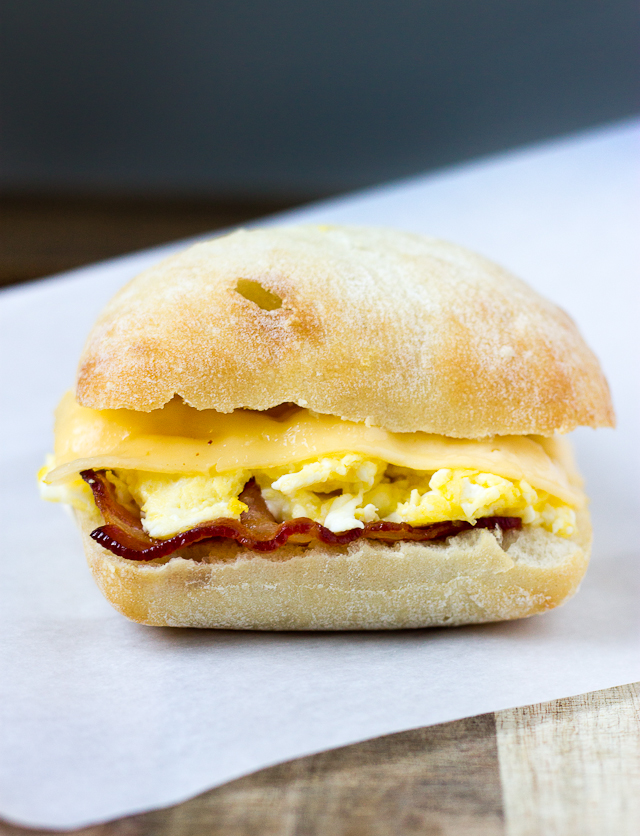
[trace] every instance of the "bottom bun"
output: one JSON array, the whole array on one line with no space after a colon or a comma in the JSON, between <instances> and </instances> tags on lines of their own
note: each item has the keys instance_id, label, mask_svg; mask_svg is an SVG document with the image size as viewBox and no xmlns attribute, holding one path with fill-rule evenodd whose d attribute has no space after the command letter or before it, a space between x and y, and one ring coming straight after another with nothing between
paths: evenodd
<instances>
[{"instance_id":1,"label":"bottom bun","mask_svg":"<svg viewBox=\"0 0 640 836\"><path fill-rule=\"evenodd\" d=\"M189 552L195 559L177 556L147 563L132 562L109 553L90 538L90 532L99 522L88 514L79 514L88 564L101 591L116 609L135 622L159 626L269 630L335 630L411 628L467 624L516 619L538 614L561 604L575 593L587 567L591 538L590 520L586 510L578 518L578 534L567 540L538 527L526 527L520 531L494 534L488 530L471 530L436 543L401 542L391 546L363 539L341 549L319 545L310 548L287 546L266 557L228 543L203 545Z\"/></svg>"}]
</instances>

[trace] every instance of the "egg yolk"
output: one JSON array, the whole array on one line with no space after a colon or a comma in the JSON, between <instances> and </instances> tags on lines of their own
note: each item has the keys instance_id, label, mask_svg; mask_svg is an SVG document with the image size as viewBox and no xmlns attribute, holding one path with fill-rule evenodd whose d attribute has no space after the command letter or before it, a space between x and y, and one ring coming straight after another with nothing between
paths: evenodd
<instances>
[{"instance_id":1,"label":"egg yolk","mask_svg":"<svg viewBox=\"0 0 640 836\"><path fill-rule=\"evenodd\" d=\"M305 516L321 523L335 533L363 527L365 523L378 521L405 522L417 527L448 520L463 520L472 524L483 516L518 516L527 525L541 526L556 535L568 537L575 532L576 518L574 509L554 496L534 488L525 480L515 481L477 470L442 468L432 472L423 472L393 465L355 453L346 453L281 467L255 471L241 470L213 475L156 473L132 470L113 471L109 477L116 486L120 502L140 508L144 528L152 538L166 538L204 522L223 517L238 519L247 506L237 498L251 476L256 479L269 509L278 522ZM47 499L66 502L84 510L93 505L91 490L79 478L57 487L40 484ZM46 473L50 464L40 472Z\"/></svg>"}]
</instances>

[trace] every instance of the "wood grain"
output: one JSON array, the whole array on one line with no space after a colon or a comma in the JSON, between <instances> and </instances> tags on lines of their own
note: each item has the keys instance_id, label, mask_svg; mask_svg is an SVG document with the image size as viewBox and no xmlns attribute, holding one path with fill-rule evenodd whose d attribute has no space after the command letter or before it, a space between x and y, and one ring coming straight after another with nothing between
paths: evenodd
<instances>
[{"instance_id":1,"label":"wood grain","mask_svg":"<svg viewBox=\"0 0 640 836\"><path fill-rule=\"evenodd\" d=\"M304 758L261 771L205 793L182 804L163 810L134 816L75 832L77 836L270 836L418 836L500 836L504 833L494 715L483 716L388 736ZM44 831L30 831L0 823L0 836L43 836Z\"/></svg>"},{"instance_id":2,"label":"wood grain","mask_svg":"<svg viewBox=\"0 0 640 836\"><path fill-rule=\"evenodd\" d=\"M640 689L636 684L552 702L489 715L385 737L282 764L219 787L176 806L76 831L76 836L352 836L503 836L637 836L640 832ZM151 245L238 223L298 201L232 203L224 200L181 201L156 199L6 197L0 201L0 284L21 281ZM52 831L35 831L0 822L0 836L41 836Z\"/></svg>"},{"instance_id":3,"label":"wood grain","mask_svg":"<svg viewBox=\"0 0 640 836\"><path fill-rule=\"evenodd\" d=\"M257 772L174 806L75 831L76 836L331 836L418 836L636 836L640 831L640 685L636 684L508 711L488 715L384 737L300 759ZM0 822L0 836L45 836L52 831L34 831Z\"/></svg>"},{"instance_id":4,"label":"wood grain","mask_svg":"<svg viewBox=\"0 0 640 836\"><path fill-rule=\"evenodd\" d=\"M640 685L636 684L595 692L558 701L500 712L497 716L497 738L508 836L638 836L640 832Z\"/></svg>"}]
</instances>

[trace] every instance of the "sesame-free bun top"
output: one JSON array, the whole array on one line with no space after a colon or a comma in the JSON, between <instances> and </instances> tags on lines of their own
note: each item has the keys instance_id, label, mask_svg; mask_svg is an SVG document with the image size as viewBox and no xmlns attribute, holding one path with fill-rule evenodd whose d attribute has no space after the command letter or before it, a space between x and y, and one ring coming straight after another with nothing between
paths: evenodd
<instances>
[{"instance_id":1,"label":"sesame-free bun top","mask_svg":"<svg viewBox=\"0 0 640 836\"><path fill-rule=\"evenodd\" d=\"M80 361L76 391L78 403L96 409L127 408L146 412L161 407L176 395L194 407L229 412L240 407L262 411L287 401L356 422L364 421L397 432L422 431L457 437L477 438L497 434L550 434L572 430L577 426L613 426L614 418L607 385L598 363L568 315L496 264L452 243L390 229L358 227L304 226L240 231L195 245L142 273L119 292L102 313L89 336Z\"/></svg>"}]
</instances>

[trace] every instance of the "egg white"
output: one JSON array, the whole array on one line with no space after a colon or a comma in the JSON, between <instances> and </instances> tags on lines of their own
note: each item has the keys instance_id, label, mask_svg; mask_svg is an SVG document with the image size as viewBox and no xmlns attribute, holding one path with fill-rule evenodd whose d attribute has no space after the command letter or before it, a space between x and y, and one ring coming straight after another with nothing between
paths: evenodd
<instances>
[{"instance_id":1,"label":"egg white","mask_svg":"<svg viewBox=\"0 0 640 836\"><path fill-rule=\"evenodd\" d=\"M342 453L284 467L253 472L242 470L213 475L152 473L132 470L119 470L109 476L117 488L119 501L140 508L144 530L153 538L167 538L201 523L223 517L238 519L247 506L237 498L251 476L256 478L269 509L278 521L308 516L334 532L363 528L365 523L378 521L405 522L417 527L445 520L463 520L472 524L483 516L519 516L524 524L541 526L558 536L569 537L575 532L576 518L574 509L546 492L534 489L526 480L515 481L477 470L442 468L433 472L421 472L393 465L355 453ZM92 500L90 490L79 478L53 489L39 479L45 498L69 503L84 510Z\"/></svg>"}]
</instances>

